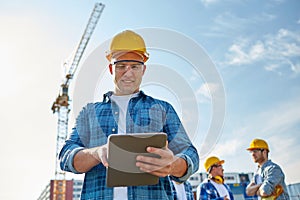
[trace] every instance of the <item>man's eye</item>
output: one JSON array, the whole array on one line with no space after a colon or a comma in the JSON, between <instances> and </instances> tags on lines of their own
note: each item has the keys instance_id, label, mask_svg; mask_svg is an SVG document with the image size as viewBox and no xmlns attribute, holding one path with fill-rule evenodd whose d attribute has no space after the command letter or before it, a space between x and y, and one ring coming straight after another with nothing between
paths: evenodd
<instances>
[{"instance_id":1,"label":"man's eye","mask_svg":"<svg viewBox=\"0 0 300 200\"><path fill-rule=\"evenodd\" d=\"M126 66L124 65L116 65L116 68L119 69L125 69Z\"/></svg>"},{"instance_id":2,"label":"man's eye","mask_svg":"<svg viewBox=\"0 0 300 200\"><path fill-rule=\"evenodd\" d=\"M131 65L131 68L134 69L138 69L140 65L136 64L137 65Z\"/></svg>"}]
</instances>

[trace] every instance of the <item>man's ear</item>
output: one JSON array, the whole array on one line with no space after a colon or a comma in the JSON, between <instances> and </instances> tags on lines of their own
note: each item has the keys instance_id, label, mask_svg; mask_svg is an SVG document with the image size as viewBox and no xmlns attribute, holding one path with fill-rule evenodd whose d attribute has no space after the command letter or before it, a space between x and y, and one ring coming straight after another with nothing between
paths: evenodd
<instances>
[{"instance_id":1,"label":"man's ear","mask_svg":"<svg viewBox=\"0 0 300 200\"><path fill-rule=\"evenodd\" d=\"M144 65L143 71L143 75L145 73L146 69L146 65Z\"/></svg>"},{"instance_id":2,"label":"man's ear","mask_svg":"<svg viewBox=\"0 0 300 200\"><path fill-rule=\"evenodd\" d=\"M111 74L113 74L112 65L113 64L109 64L109 70Z\"/></svg>"}]
</instances>

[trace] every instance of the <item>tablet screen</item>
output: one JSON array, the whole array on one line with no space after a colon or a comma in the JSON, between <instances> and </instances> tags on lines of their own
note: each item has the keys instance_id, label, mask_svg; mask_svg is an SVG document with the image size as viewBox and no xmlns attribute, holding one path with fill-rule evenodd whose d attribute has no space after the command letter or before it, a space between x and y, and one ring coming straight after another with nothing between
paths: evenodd
<instances>
[{"instance_id":1,"label":"tablet screen","mask_svg":"<svg viewBox=\"0 0 300 200\"><path fill-rule=\"evenodd\" d=\"M158 184L158 177L148 173L141 171L136 165L136 159L137 155L154 156L156 157L157 155L149 153L146 150L147 147L152 146L150 147L162 148L166 146L167 135L164 133L138 133L134 134L130 134L122 135L114 134L109 136L108 141L108 160L109 166L107 169L107 173L106 182L108 187L125 186L150 185Z\"/></svg>"}]
</instances>

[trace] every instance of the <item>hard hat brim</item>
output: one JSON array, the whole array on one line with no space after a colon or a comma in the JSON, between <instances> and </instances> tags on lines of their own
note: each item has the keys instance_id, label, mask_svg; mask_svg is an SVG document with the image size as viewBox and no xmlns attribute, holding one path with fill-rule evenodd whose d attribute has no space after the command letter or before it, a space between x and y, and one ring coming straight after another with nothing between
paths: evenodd
<instances>
[{"instance_id":1,"label":"hard hat brim","mask_svg":"<svg viewBox=\"0 0 300 200\"><path fill-rule=\"evenodd\" d=\"M221 160L217 163L215 164L220 164L221 165L225 163L225 160Z\"/></svg>"},{"instance_id":2,"label":"hard hat brim","mask_svg":"<svg viewBox=\"0 0 300 200\"><path fill-rule=\"evenodd\" d=\"M114 56L115 57L117 58L117 57L125 54L126 53L132 52L137 54L141 56L143 58L143 62L146 62L149 58L149 53L140 51L131 51L126 50L122 51L113 51L107 52L106 58L111 62Z\"/></svg>"},{"instance_id":3,"label":"hard hat brim","mask_svg":"<svg viewBox=\"0 0 300 200\"><path fill-rule=\"evenodd\" d=\"M270 152L271 151L267 148L263 147L259 147L253 148L255 147L248 147L250 148L245 149L249 151L257 149L264 149Z\"/></svg>"}]
</instances>

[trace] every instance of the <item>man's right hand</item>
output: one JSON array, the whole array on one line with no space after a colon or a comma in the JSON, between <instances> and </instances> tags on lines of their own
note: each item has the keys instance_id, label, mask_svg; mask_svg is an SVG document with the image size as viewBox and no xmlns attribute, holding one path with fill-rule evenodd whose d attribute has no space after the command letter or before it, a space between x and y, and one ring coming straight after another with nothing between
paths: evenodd
<instances>
[{"instance_id":1,"label":"man's right hand","mask_svg":"<svg viewBox=\"0 0 300 200\"><path fill-rule=\"evenodd\" d=\"M98 164L101 163L106 167L108 167L107 154L107 144L104 145L88 149L84 149L76 153L74 157L73 164L73 165L77 172L83 173L87 172L92 168Z\"/></svg>"},{"instance_id":2,"label":"man's right hand","mask_svg":"<svg viewBox=\"0 0 300 200\"><path fill-rule=\"evenodd\" d=\"M260 186L262 185L260 184L256 184L253 182L251 182L246 188L246 193L248 196L252 196L256 195L257 191L258 191Z\"/></svg>"},{"instance_id":3,"label":"man's right hand","mask_svg":"<svg viewBox=\"0 0 300 200\"><path fill-rule=\"evenodd\" d=\"M104 145L99 147L96 147L96 159L97 159L106 167L108 167L107 154L107 144Z\"/></svg>"},{"instance_id":4,"label":"man's right hand","mask_svg":"<svg viewBox=\"0 0 300 200\"><path fill-rule=\"evenodd\" d=\"M230 199L226 194L224 197L224 200L230 200Z\"/></svg>"}]
</instances>

